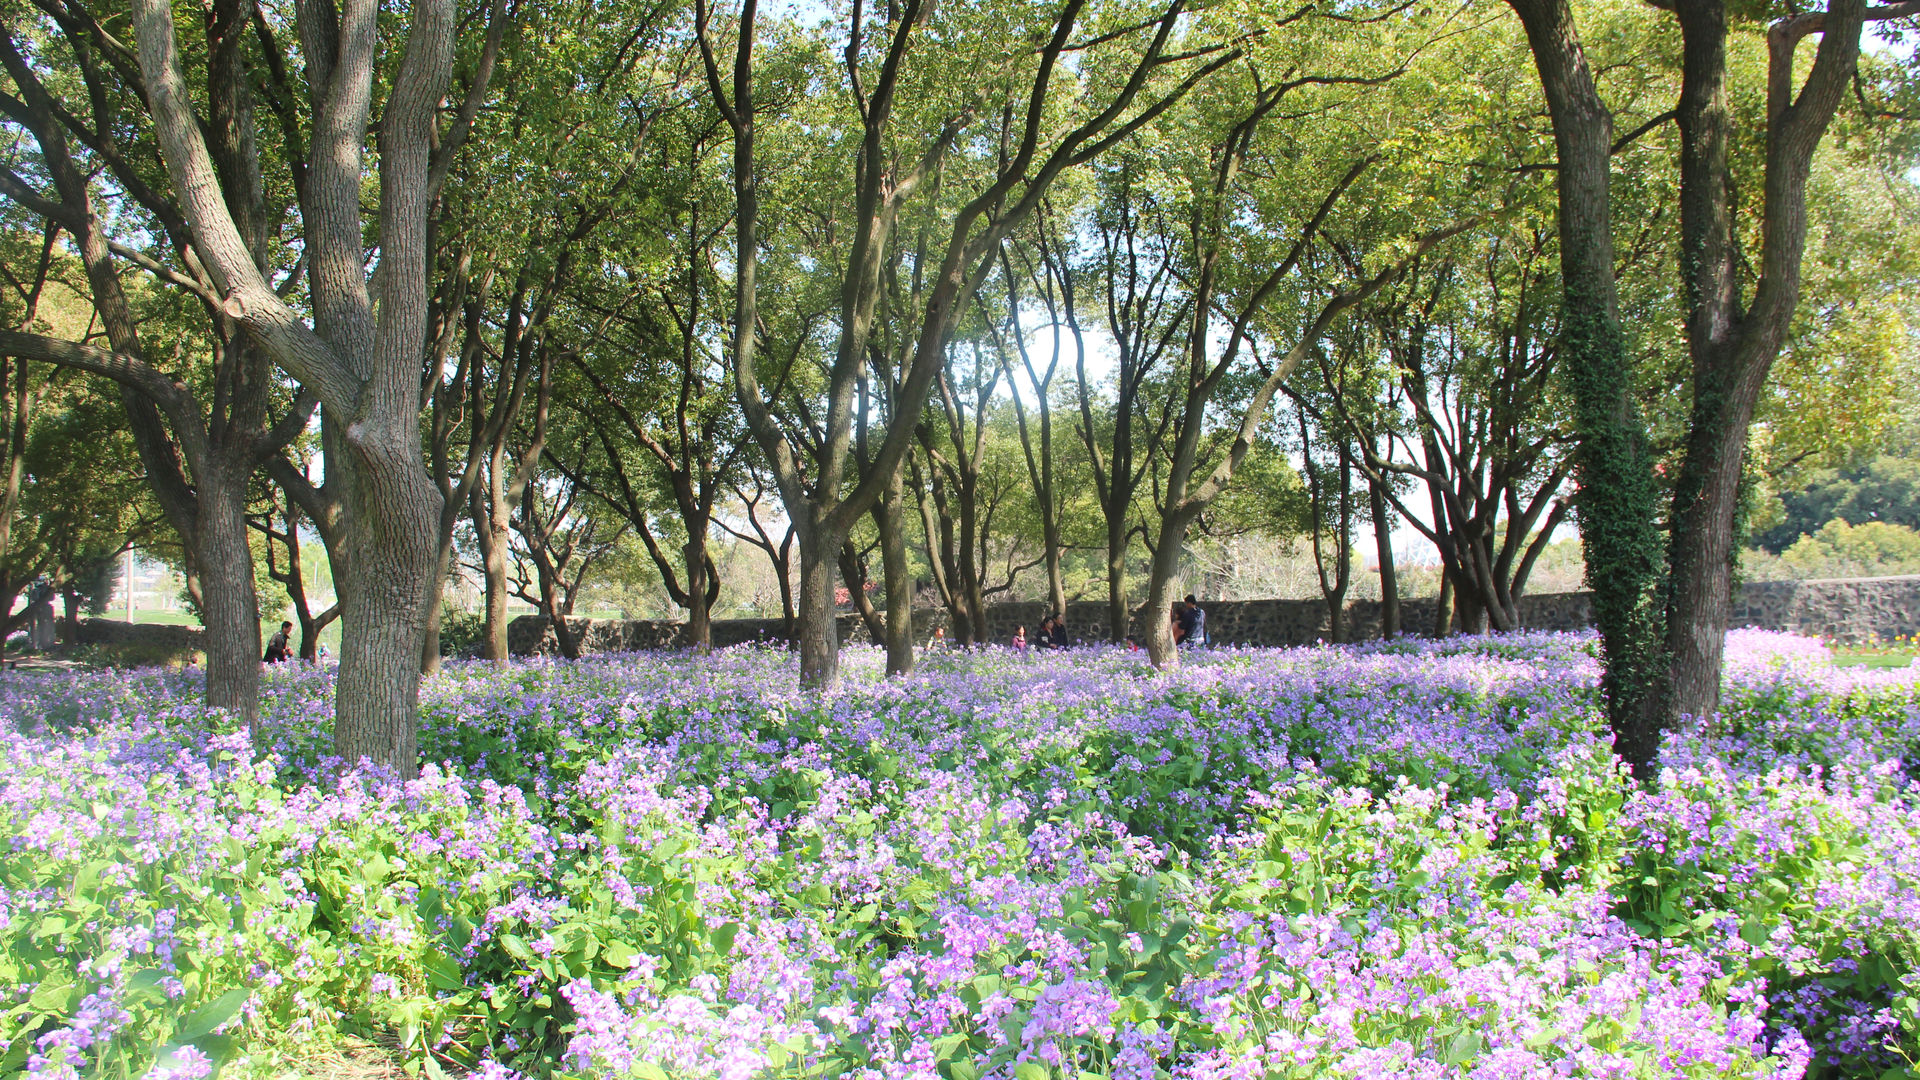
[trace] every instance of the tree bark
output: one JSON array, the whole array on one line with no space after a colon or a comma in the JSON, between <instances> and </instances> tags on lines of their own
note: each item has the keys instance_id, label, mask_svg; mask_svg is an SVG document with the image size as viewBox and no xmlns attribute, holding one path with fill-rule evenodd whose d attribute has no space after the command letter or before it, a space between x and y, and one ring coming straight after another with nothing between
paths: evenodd
<instances>
[{"instance_id":1,"label":"tree bark","mask_svg":"<svg viewBox=\"0 0 1920 1080\"><path fill-rule=\"evenodd\" d=\"M1369 476L1368 481L1371 518L1375 532L1380 592L1381 638L1391 639L1401 635L1401 610L1395 558L1392 543L1392 520L1385 495L1383 479Z\"/></svg>"},{"instance_id":2,"label":"tree bark","mask_svg":"<svg viewBox=\"0 0 1920 1080\"><path fill-rule=\"evenodd\" d=\"M907 675L913 670L916 656L913 623L913 587L907 559L904 520L905 508L902 471L897 468L892 482L876 506L874 516L879 531L887 606L885 625L885 637L887 673L892 676Z\"/></svg>"},{"instance_id":3,"label":"tree bark","mask_svg":"<svg viewBox=\"0 0 1920 1080\"><path fill-rule=\"evenodd\" d=\"M1813 154L1854 77L1866 9L1862 0L1832 0L1825 13L1799 14L1775 24L1769 35L1766 161L1759 270L1749 309L1740 308L1741 257L1734 219L1729 151L1732 127L1726 84L1727 13L1723 0L1682 0L1675 5L1683 35L1683 88L1676 114L1681 133L1682 279L1689 305L1688 328L1694 395L1685 456L1676 482L1671 520L1666 646L1671 656L1672 715L1701 718L1717 711L1728 623L1742 472L1754 410L1797 307L1807 226L1805 199ZM1801 35L1822 34L1816 57L1797 96L1793 87L1795 46Z\"/></svg>"},{"instance_id":4,"label":"tree bark","mask_svg":"<svg viewBox=\"0 0 1920 1080\"><path fill-rule=\"evenodd\" d=\"M1659 533L1658 491L1643 423L1633 397L1632 373L1619 316L1610 215L1610 167L1613 119L1600 98L1577 35L1569 0L1509 0L1524 24L1553 121L1557 158L1563 298L1561 361L1571 386L1579 443L1576 451L1577 509L1603 659L1602 691L1616 751L1642 780L1650 777L1671 701L1671 682L1661 624L1665 546Z\"/></svg>"},{"instance_id":5,"label":"tree bark","mask_svg":"<svg viewBox=\"0 0 1920 1080\"><path fill-rule=\"evenodd\" d=\"M196 553L202 577L202 610L207 658L206 687L208 705L229 709L252 725L257 722L261 659L260 616L246 513L246 474L232 475L239 470L211 469L199 475Z\"/></svg>"},{"instance_id":6,"label":"tree bark","mask_svg":"<svg viewBox=\"0 0 1920 1080\"><path fill-rule=\"evenodd\" d=\"M800 583L795 638L800 657L802 686L825 690L837 685L839 652L837 606L834 602L835 578L832 559L823 557L825 552L837 552L845 538L834 537L832 547L817 533L812 544L804 533L800 538Z\"/></svg>"}]
</instances>

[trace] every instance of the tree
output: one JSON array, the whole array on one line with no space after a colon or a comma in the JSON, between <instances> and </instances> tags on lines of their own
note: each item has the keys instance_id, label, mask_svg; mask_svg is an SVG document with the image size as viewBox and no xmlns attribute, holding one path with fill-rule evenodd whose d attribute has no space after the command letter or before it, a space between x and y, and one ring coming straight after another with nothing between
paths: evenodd
<instances>
[{"instance_id":1,"label":"tree","mask_svg":"<svg viewBox=\"0 0 1920 1080\"><path fill-rule=\"evenodd\" d=\"M147 103L170 101L194 128L203 191L219 194L227 207L228 260L258 281L262 292L284 306L267 277L293 263L271 259L267 236L271 214L255 141L254 89L246 68L252 6L224 0L208 11L204 58L208 114L201 119L179 89L135 68L132 57L81 4L41 4L61 46L88 104L69 108L23 51L20 31L10 23L0 29L0 60L19 95L0 99L7 120L30 134L38 153L34 166L43 182L9 172L0 176L0 193L72 237L107 347L25 331L0 332L0 352L89 372L117 382L147 476L201 586L201 612L207 634L206 701L253 722L257 714L260 646L257 591L246 521L247 483L253 472L306 426L314 399L294 399L273 382L260 334L230 316L216 270L201 263L186 221L190 200L168 193L148 145L122 145L127 117ZM174 314L184 352L205 348L209 362L202 373L155 364L143 340L141 307L155 301L120 278L120 262L137 265L199 309L196 317ZM110 238L97 187L108 181L156 241L143 249Z\"/></svg>"},{"instance_id":2,"label":"tree","mask_svg":"<svg viewBox=\"0 0 1920 1080\"><path fill-rule=\"evenodd\" d=\"M244 200L223 187L192 102L167 0L134 0L134 31L155 132L194 247L207 270L222 312L319 401L333 434L327 446L329 480L341 483L340 539L351 574L338 578L343 614L341 661L335 696L335 749L345 760L371 759L409 775L416 767L418 666L430 590L438 585L434 528L442 500L421 460L420 383L423 344L428 340L428 217L445 162L464 140L463 111L446 133L437 129L436 110L450 82L457 25L452 0L424 0L411 6L404 46L382 49L379 5L373 0L300 4L296 20L309 106L308 151L297 181L312 320L290 305L261 271L244 229ZM375 73L387 61L378 131L377 275L366 266L363 168L372 117Z\"/></svg>"},{"instance_id":3,"label":"tree","mask_svg":"<svg viewBox=\"0 0 1920 1080\"><path fill-rule=\"evenodd\" d=\"M759 33L756 0L745 0L737 25L730 89L717 57L709 10L696 0L697 37L711 98L734 135L735 289L731 350L737 394L748 426L769 462L800 545L799 643L803 684L831 687L838 679L838 644L832 609L834 564L850 529L895 482L954 327L1003 240L1030 215L1061 172L1085 163L1153 118L1233 54L1212 49L1169 85L1153 75L1184 58L1170 56L1166 47L1181 19L1183 1L1175 0L1132 32L1114 31L1075 49L1076 66L1064 72L1076 90L1078 119L1061 125L1053 86L1081 15L1083 0L1067 0L1051 18L1010 29L1002 18L970 23L965 9L937 8L917 0L885 10L855 3L849 18L840 87L855 106L853 212L845 219L850 242L837 268L841 283L836 340L826 382L824 419L815 438L789 429L775 414L761 386L758 362L760 217L754 46ZM868 361L881 275L899 213L955 148L981 143L998 148L981 165L982 181L948 219L947 239L927 253L926 291L906 317L912 324L901 338L912 343L891 406L891 420L859 476L850 475L856 392ZM913 41L929 23L938 37L1006 50L992 62L967 69L965 87L942 118L908 135L893 124ZM795 446L817 444L813 468L803 473ZM1009 103L999 111L980 106L996 100Z\"/></svg>"},{"instance_id":4,"label":"tree","mask_svg":"<svg viewBox=\"0 0 1920 1080\"><path fill-rule=\"evenodd\" d=\"M1620 321L1611 216L1610 159L1615 150L1612 116L1599 94L1566 0L1509 0L1524 26L1553 120L1560 213L1563 302L1562 350L1575 400L1579 515L1604 657L1603 687L1617 751L1643 779L1650 773L1662 730L1682 715L1706 715L1717 707L1745 451L1756 404L1798 307L1807 230L1806 193L1815 151L1854 79L1868 10L1862 0L1837 0L1824 11L1791 14L1769 29L1758 226L1759 257L1747 263L1733 168L1734 115L1728 89L1729 10L1723 0L1675 0L1671 7L1682 29L1682 76L1674 118L1680 131L1680 283L1685 305L1692 405L1663 543L1658 486L1643 420L1630 395L1634 378ZM1796 86L1795 54L1801 39L1822 35L1814 60ZM1873 8L1874 19L1904 17L1920 4ZM1749 289L1743 266L1757 270Z\"/></svg>"}]
</instances>

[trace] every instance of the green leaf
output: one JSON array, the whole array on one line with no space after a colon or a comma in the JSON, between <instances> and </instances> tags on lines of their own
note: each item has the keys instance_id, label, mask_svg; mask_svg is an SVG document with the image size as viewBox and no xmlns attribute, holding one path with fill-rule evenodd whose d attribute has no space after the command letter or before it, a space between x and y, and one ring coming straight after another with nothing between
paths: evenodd
<instances>
[{"instance_id":1,"label":"green leaf","mask_svg":"<svg viewBox=\"0 0 1920 1080\"><path fill-rule=\"evenodd\" d=\"M709 941L713 952L718 955L727 955L731 950L740 925L736 922L728 922L716 927L710 932Z\"/></svg>"},{"instance_id":2,"label":"green leaf","mask_svg":"<svg viewBox=\"0 0 1920 1080\"><path fill-rule=\"evenodd\" d=\"M1443 1059L1443 1064L1456 1065L1472 1059L1481 1052L1481 1036L1475 1031L1465 1031L1453 1038Z\"/></svg>"},{"instance_id":3,"label":"green leaf","mask_svg":"<svg viewBox=\"0 0 1920 1080\"><path fill-rule=\"evenodd\" d=\"M210 1004L181 1020L174 1030L173 1041L180 1044L191 1043L209 1034L233 1018L251 997L252 991L247 988L236 988L226 992Z\"/></svg>"},{"instance_id":4,"label":"green leaf","mask_svg":"<svg viewBox=\"0 0 1920 1080\"><path fill-rule=\"evenodd\" d=\"M658 1065L652 1062L638 1062L633 1067L634 1075L641 1080L670 1080L669 1074Z\"/></svg>"},{"instance_id":5,"label":"green leaf","mask_svg":"<svg viewBox=\"0 0 1920 1080\"><path fill-rule=\"evenodd\" d=\"M429 984L439 990L458 990L464 988L465 984L463 975L458 963L451 958L436 950L429 950L421 959L421 966L427 972Z\"/></svg>"},{"instance_id":6,"label":"green leaf","mask_svg":"<svg viewBox=\"0 0 1920 1080\"><path fill-rule=\"evenodd\" d=\"M1014 1071L1015 1080L1049 1080L1050 1073L1046 1067L1038 1063L1029 1061L1019 1064Z\"/></svg>"}]
</instances>

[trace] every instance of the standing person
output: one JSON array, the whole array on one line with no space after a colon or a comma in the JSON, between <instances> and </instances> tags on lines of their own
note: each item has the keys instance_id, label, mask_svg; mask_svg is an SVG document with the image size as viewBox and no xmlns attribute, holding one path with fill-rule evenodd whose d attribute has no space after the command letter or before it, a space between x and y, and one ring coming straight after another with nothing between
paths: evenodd
<instances>
[{"instance_id":1,"label":"standing person","mask_svg":"<svg viewBox=\"0 0 1920 1080\"><path fill-rule=\"evenodd\" d=\"M277 663L287 661L291 656L289 642L292 626L291 621L283 621L278 631L269 638L262 660L268 663Z\"/></svg>"},{"instance_id":2,"label":"standing person","mask_svg":"<svg viewBox=\"0 0 1920 1080\"><path fill-rule=\"evenodd\" d=\"M1070 642L1063 615L1055 614L1052 620L1051 639L1053 647L1063 649L1069 647Z\"/></svg>"},{"instance_id":3,"label":"standing person","mask_svg":"<svg viewBox=\"0 0 1920 1080\"><path fill-rule=\"evenodd\" d=\"M1185 640L1188 645L1194 647L1204 647L1209 643L1205 624L1206 614L1198 605L1194 594L1187 594L1184 603L1184 612L1187 628Z\"/></svg>"}]
</instances>

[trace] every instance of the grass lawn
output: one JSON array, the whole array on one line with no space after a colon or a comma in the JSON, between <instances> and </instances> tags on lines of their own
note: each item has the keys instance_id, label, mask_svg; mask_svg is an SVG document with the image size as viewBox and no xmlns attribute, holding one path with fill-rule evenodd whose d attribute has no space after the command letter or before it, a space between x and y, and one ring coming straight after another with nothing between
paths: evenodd
<instances>
[{"instance_id":1,"label":"grass lawn","mask_svg":"<svg viewBox=\"0 0 1920 1080\"><path fill-rule=\"evenodd\" d=\"M1854 666L1876 668L1905 668L1911 664L1915 654L1908 651L1888 651L1878 650L1856 651L1844 648L1835 650L1834 661L1835 666L1847 667Z\"/></svg>"}]
</instances>

